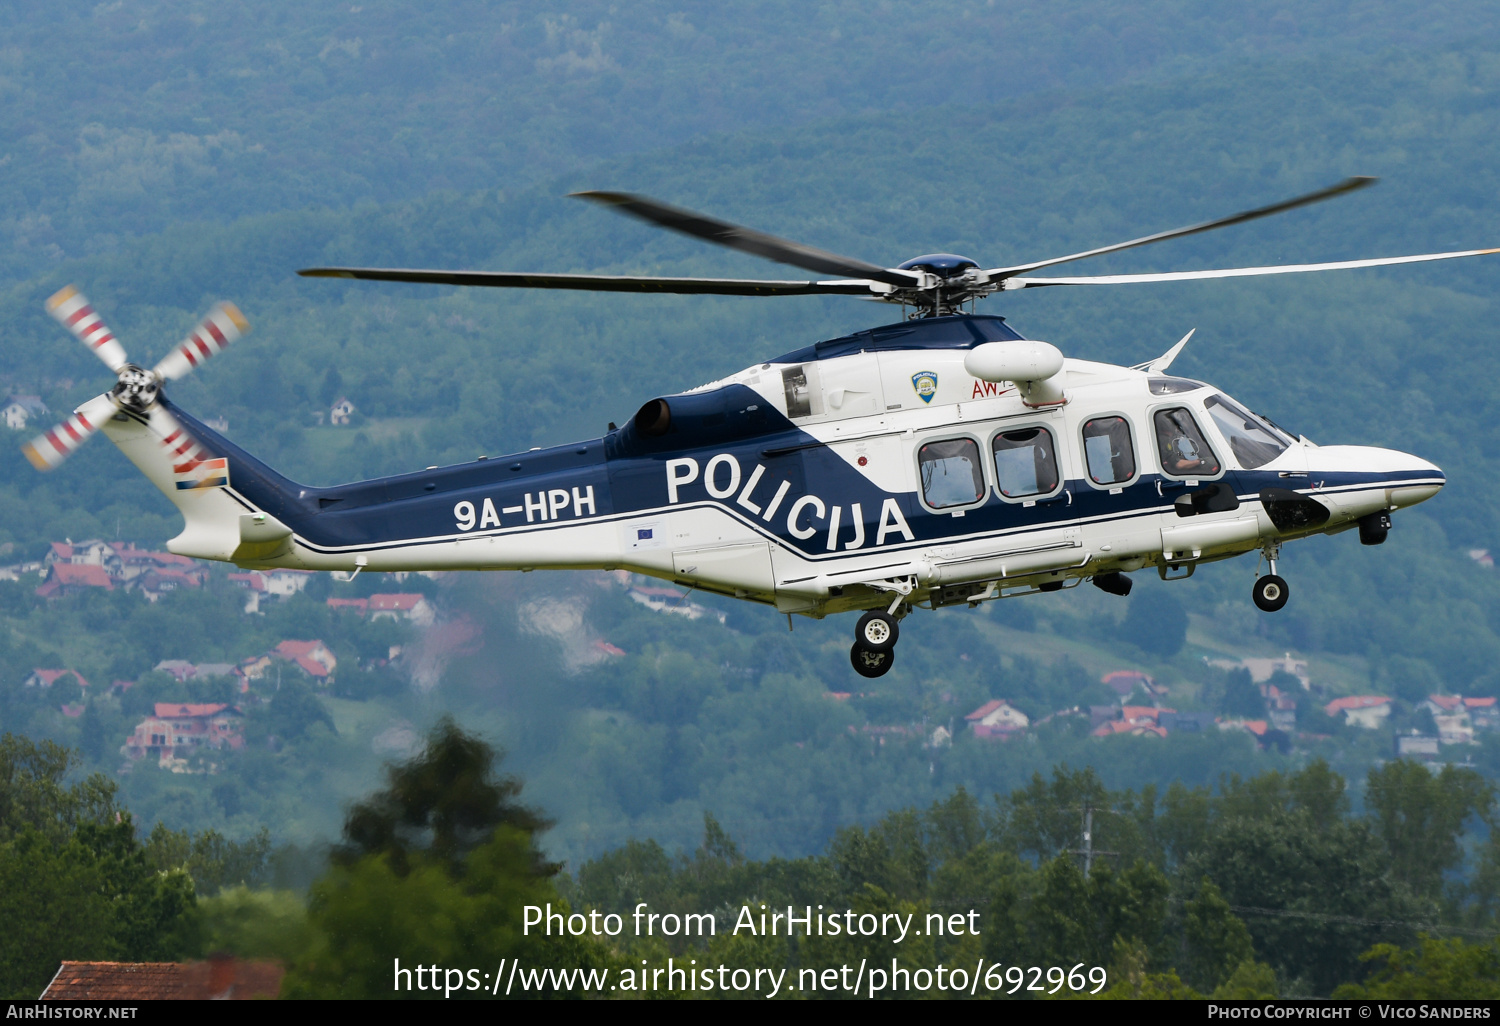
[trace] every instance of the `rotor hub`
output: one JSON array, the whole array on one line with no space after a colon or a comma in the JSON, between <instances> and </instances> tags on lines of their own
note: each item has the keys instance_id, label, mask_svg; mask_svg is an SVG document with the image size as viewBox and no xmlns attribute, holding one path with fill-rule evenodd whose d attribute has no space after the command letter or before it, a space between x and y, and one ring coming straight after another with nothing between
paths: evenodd
<instances>
[{"instance_id":1,"label":"rotor hub","mask_svg":"<svg viewBox=\"0 0 1500 1026\"><path fill-rule=\"evenodd\" d=\"M960 255L943 253L919 256L905 261L896 266L902 270L919 270L928 272L945 279L962 276L970 268L978 268L978 263L972 259Z\"/></svg>"},{"instance_id":2,"label":"rotor hub","mask_svg":"<svg viewBox=\"0 0 1500 1026\"><path fill-rule=\"evenodd\" d=\"M117 383L111 390L110 394L115 403L122 408L144 414L159 398L161 381L155 372L127 363L117 371Z\"/></svg>"}]
</instances>

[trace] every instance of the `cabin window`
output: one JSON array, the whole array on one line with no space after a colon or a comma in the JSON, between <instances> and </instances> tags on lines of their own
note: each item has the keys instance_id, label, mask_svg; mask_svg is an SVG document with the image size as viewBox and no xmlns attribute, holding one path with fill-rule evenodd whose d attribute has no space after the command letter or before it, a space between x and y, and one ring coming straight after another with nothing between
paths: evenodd
<instances>
[{"instance_id":1,"label":"cabin window","mask_svg":"<svg viewBox=\"0 0 1500 1026\"><path fill-rule=\"evenodd\" d=\"M920 448L918 456L924 499L929 507L938 509L972 504L983 498L985 487L979 448L976 442L967 438L929 442Z\"/></svg>"},{"instance_id":2,"label":"cabin window","mask_svg":"<svg viewBox=\"0 0 1500 1026\"><path fill-rule=\"evenodd\" d=\"M1218 429L1224 437L1240 466L1248 470L1256 469L1275 459L1290 446L1269 423L1240 407L1220 393L1208 398L1204 404Z\"/></svg>"},{"instance_id":3,"label":"cabin window","mask_svg":"<svg viewBox=\"0 0 1500 1026\"><path fill-rule=\"evenodd\" d=\"M992 444L998 489L1006 498L1019 498L1053 492L1059 483L1059 475L1052 436L1046 428L1033 427L999 433L994 439Z\"/></svg>"},{"instance_id":4,"label":"cabin window","mask_svg":"<svg viewBox=\"0 0 1500 1026\"><path fill-rule=\"evenodd\" d=\"M1083 427L1084 449L1089 475L1093 483L1104 486L1121 484L1132 479L1137 471L1129 424L1122 416L1110 416L1089 420Z\"/></svg>"},{"instance_id":5,"label":"cabin window","mask_svg":"<svg viewBox=\"0 0 1500 1026\"><path fill-rule=\"evenodd\" d=\"M1188 409L1179 407L1157 411L1153 418L1162 472L1175 477L1186 478L1212 477L1218 475L1221 467Z\"/></svg>"}]
</instances>

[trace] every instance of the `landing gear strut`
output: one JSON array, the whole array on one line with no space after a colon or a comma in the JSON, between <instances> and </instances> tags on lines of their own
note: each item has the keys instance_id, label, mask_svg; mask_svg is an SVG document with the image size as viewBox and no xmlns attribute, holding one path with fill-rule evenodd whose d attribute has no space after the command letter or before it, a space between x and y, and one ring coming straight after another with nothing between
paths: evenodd
<instances>
[{"instance_id":1,"label":"landing gear strut","mask_svg":"<svg viewBox=\"0 0 1500 1026\"><path fill-rule=\"evenodd\" d=\"M898 615L885 609L867 611L860 619L856 628L856 638L850 652L851 663L856 672L868 679L885 675L894 663L894 647L899 636Z\"/></svg>"},{"instance_id":2,"label":"landing gear strut","mask_svg":"<svg viewBox=\"0 0 1500 1026\"><path fill-rule=\"evenodd\" d=\"M851 663L856 672L867 678L880 677L889 671L894 662L894 647L899 636L898 622L912 609L907 599L915 589L917 580L915 576L872 582L871 587L878 591L893 594L889 607L867 611L859 620L856 629L856 638L850 652Z\"/></svg>"},{"instance_id":3,"label":"landing gear strut","mask_svg":"<svg viewBox=\"0 0 1500 1026\"><path fill-rule=\"evenodd\" d=\"M1269 572L1266 576L1257 577L1252 590L1252 597L1255 604L1260 610L1267 612L1276 612L1285 606L1289 597L1289 587L1286 581L1276 574L1279 545L1270 545L1264 551L1264 556L1268 564Z\"/></svg>"}]
</instances>

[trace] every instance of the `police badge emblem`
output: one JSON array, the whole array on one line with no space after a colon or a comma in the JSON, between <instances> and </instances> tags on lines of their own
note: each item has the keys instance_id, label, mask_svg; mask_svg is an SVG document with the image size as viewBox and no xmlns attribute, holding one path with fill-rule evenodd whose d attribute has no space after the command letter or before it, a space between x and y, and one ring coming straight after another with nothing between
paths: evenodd
<instances>
[{"instance_id":1,"label":"police badge emblem","mask_svg":"<svg viewBox=\"0 0 1500 1026\"><path fill-rule=\"evenodd\" d=\"M937 391L937 373L929 371L922 371L912 375L912 383L915 391L924 403L930 403Z\"/></svg>"}]
</instances>

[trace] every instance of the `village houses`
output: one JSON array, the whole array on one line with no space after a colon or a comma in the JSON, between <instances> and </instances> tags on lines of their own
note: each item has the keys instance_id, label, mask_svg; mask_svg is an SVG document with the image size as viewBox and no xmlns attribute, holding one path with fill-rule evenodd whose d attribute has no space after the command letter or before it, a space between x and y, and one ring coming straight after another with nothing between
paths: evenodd
<instances>
[{"instance_id":1,"label":"village houses","mask_svg":"<svg viewBox=\"0 0 1500 1026\"><path fill-rule=\"evenodd\" d=\"M51 598L82 593L93 588L111 591L118 587L138 591L154 603L162 594L181 588L200 587L206 572L195 560L180 555L139 549L128 543L110 543L95 539L80 542L66 541L51 544L38 569L43 577L43 584L35 590L42 597ZM7 577L18 578L24 567L5 568Z\"/></svg>"},{"instance_id":2,"label":"village houses","mask_svg":"<svg viewBox=\"0 0 1500 1026\"><path fill-rule=\"evenodd\" d=\"M1127 733L1132 736L1143 736L1166 737L1168 732L1158 721L1163 713L1176 713L1173 709L1151 706L1126 705L1119 707L1091 707L1091 719L1096 721L1091 736L1104 737ZM1105 712L1109 718L1100 718L1100 712Z\"/></svg>"},{"instance_id":3,"label":"village houses","mask_svg":"<svg viewBox=\"0 0 1500 1026\"><path fill-rule=\"evenodd\" d=\"M1493 697L1465 697L1457 695L1429 695L1423 706L1432 714L1440 742L1444 744L1475 744L1475 731L1495 729L1497 700Z\"/></svg>"}]
</instances>

